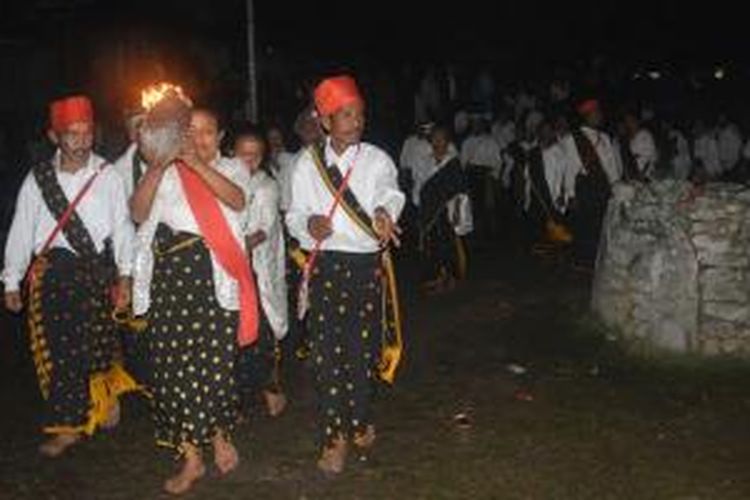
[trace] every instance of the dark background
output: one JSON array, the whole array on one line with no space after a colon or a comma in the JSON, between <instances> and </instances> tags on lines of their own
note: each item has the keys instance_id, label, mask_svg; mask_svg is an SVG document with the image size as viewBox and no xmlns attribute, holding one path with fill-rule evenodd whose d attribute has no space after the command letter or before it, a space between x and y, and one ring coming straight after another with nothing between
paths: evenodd
<instances>
[{"instance_id":1,"label":"dark background","mask_svg":"<svg viewBox=\"0 0 750 500\"><path fill-rule=\"evenodd\" d=\"M464 94L479 70L490 71L501 93L523 87L543 93L552 77L565 77L594 92L650 99L672 108L717 106L733 111L740 122L744 120L744 91L748 82L746 33L740 9L724 3L578 1L553 3L531 0L516 2L481 2L471 0L453 3L421 2L305 2L255 1L255 17L260 113L261 121L288 126L307 100L310 86L322 75L343 69L357 73L371 104L371 135L393 150L412 123L413 94L428 67L451 68L457 76L460 93ZM247 92L246 2L238 0L204 1L4 0L0 5L0 114L0 171L5 178L17 179L33 156L45 147L43 136L48 100L72 92L86 92L94 98L100 127L99 150L108 156L115 156L123 146L121 111L137 102L138 90L148 83L164 79L181 83L198 102L216 107L229 119L242 117ZM658 69L663 77L658 81L632 80L633 74ZM716 65L724 67L728 76L721 82L711 81Z\"/></svg>"}]
</instances>

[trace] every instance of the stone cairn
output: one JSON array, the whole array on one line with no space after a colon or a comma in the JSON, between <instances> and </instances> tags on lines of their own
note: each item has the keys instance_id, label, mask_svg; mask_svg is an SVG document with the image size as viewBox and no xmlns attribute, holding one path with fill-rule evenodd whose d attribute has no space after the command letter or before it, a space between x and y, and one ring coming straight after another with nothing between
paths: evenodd
<instances>
[{"instance_id":1,"label":"stone cairn","mask_svg":"<svg viewBox=\"0 0 750 500\"><path fill-rule=\"evenodd\" d=\"M750 189L737 184L711 184L697 188L686 182L666 180L648 184L622 184L615 187L604 222L593 286L592 306L594 311L605 323L648 352L655 350L708 355L725 354L750 355Z\"/></svg>"}]
</instances>

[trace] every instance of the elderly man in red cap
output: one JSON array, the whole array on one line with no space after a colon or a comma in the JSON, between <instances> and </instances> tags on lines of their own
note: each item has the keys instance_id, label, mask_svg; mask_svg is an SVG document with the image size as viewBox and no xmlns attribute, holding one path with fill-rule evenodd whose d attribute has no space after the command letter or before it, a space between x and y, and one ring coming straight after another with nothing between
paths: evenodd
<instances>
[{"instance_id":1,"label":"elderly man in red cap","mask_svg":"<svg viewBox=\"0 0 750 500\"><path fill-rule=\"evenodd\" d=\"M318 398L319 437L322 450L318 466L324 473L338 473L343 470L349 444L362 451L373 444L375 437L371 406L379 356L383 297L381 293L381 254L391 242L398 244L399 231L396 222L404 206L405 196L398 188L396 167L390 157L378 147L361 141L365 123L365 104L353 78L344 75L323 80L314 90L314 100L323 127L327 134L323 141L308 148L297 160L292 179L292 199L286 218L291 235L299 240L301 247L309 252L303 280L300 303L309 306L306 316L309 331L310 357L312 361Z\"/></svg>"},{"instance_id":2,"label":"elderly man in red cap","mask_svg":"<svg viewBox=\"0 0 750 500\"><path fill-rule=\"evenodd\" d=\"M112 314L113 308L126 308L130 300L130 276L133 259L134 235L121 178L93 151L94 109L85 96L75 96L53 102L50 109L50 139L58 148L53 158L32 167L21 188L6 247L3 274L6 308L19 313L26 302L31 347L41 391L45 401L43 431L53 436L39 448L46 456L56 456L99 427L113 427L119 419L119 394L136 388L135 382L114 359L119 348ZM22 282L28 292L21 294Z\"/></svg>"}]
</instances>

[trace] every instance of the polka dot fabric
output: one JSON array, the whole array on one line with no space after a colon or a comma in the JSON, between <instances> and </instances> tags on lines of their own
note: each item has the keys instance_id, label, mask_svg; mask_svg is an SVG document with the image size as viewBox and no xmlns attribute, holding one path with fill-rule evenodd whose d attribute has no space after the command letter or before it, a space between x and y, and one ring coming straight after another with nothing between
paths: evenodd
<instances>
[{"instance_id":1,"label":"polka dot fabric","mask_svg":"<svg viewBox=\"0 0 750 500\"><path fill-rule=\"evenodd\" d=\"M151 286L152 306L149 315L148 343L150 360L153 368L151 393L158 444L180 449L185 443L204 447L218 431L228 436L236 422L239 400L235 383L237 312L222 309L215 298L212 265L209 252L203 241L188 233L173 233L166 225L160 225L156 233L154 274ZM194 241L190 246L183 243L190 239Z\"/></svg>"}]
</instances>

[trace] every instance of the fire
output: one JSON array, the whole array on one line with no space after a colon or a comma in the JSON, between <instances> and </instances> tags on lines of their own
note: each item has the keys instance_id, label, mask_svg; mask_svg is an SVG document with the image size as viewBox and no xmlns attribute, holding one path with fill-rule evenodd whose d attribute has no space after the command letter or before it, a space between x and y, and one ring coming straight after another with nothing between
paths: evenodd
<instances>
[{"instance_id":1,"label":"fire","mask_svg":"<svg viewBox=\"0 0 750 500\"><path fill-rule=\"evenodd\" d=\"M165 82L162 82L157 84L149 86L141 92L141 104L144 110L148 111L150 110L166 97L176 97L184 102L189 106L193 105L180 86Z\"/></svg>"}]
</instances>

